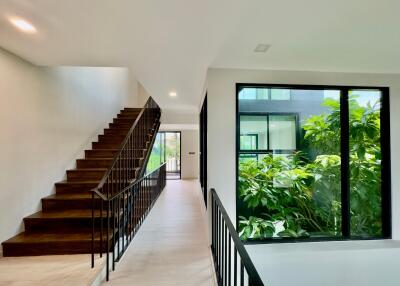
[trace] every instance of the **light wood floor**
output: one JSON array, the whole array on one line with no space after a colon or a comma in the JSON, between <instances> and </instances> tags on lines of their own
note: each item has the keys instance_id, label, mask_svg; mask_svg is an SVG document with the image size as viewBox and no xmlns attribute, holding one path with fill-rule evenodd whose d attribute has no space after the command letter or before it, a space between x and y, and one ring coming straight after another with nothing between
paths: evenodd
<instances>
[{"instance_id":1,"label":"light wood floor","mask_svg":"<svg viewBox=\"0 0 400 286\"><path fill-rule=\"evenodd\" d=\"M201 204L203 203L197 181L171 180L151 211L123 258L116 266L116 271L111 273L109 282L102 284L112 286L136 285L145 286L166 286L170 285L177 286L208 286L215 285L211 259L206 230L204 209Z\"/></svg>"},{"instance_id":2,"label":"light wood floor","mask_svg":"<svg viewBox=\"0 0 400 286\"><path fill-rule=\"evenodd\" d=\"M100 275L101 269L103 269L105 260L96 257L96 266L92 270L90 266L90 255L57 255L53 256L21 257L0 257L0 286L79 286L88 286L92 284L96 278Z\"/></svg>"}]
</instances>

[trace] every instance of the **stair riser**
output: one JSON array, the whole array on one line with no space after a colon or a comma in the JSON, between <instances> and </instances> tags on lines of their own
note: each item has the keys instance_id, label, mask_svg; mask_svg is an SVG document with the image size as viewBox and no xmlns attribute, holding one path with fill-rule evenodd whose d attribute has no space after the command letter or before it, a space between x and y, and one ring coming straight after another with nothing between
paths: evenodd
<instances>
[{"instance_id":1,"label":"stair riser","mask_svg":"<svg viewBox=\"0 0 400 286\"><path fill-rule=\"evenodd\" d=\"M60 241L60 242L33 243L17 243L3 244L3 256L6 257L32 256L53 255L76 254L84 254L91 253L92 250L91 245L91 241L82 241L64 242ZM96 240L94 245L96 254L100 252L100 241ZM104 237L103 250L106 246L106 240ZM110 249L111 251L112 239L109 240Z\"/></svg>"},{"instance_id":2,"label":"stair riser","mask_svg":"<svg viewBox=\"0 0 400 286\"><path fill-rule=\"evenodd\" d=\"M102 170L98 171L87 170L83 169L79 169L77 170L68 170L67 173L67 180L72 182L94 180L98 180L102 179L106 172Z\"/></svg>"},{"instance_id":3,"label":"stair riser","mask_svg":"<svg viewBox=\"0 0 400 286\"><path fill-rule=\"evenodd\" d=\"M130 129L132 126L132 124L122 123L117 123L119 124L113 123L109 123L109 127L111 128L124 129Z\"/></svg>"},{"instance_id":4,"label":"stair riser","mask_svg":"<svg viewBox=\"0 0 400 286\"><path fill-rule=\"evenodd\" d=\"M55 211L59 210L78 209L92 209L92 199L79 199L73 200L75 199L68 200L46 199L42 199L42 207L43 211ZM143 209L139 205L145 206L151 203L151 199L149 195L147 198L142 198L142 201L140 202L136 199L135 205L137 206L135 210L139 212ZM101 205L101 200L97 198L95 201L95 209L100 209ZM106 205L107 204L103 203L103 209L106 210Z\"/></svg>"},{"instance_id":5,"label":"stair riser","mask_svg":"<svg viewBox=\"0 0 400 286\"><path fill-rule=\"evenodd\" d=\"M130 113L139 112L143 109L139 108L123 108L125 109L121 110L121 113L127 113L132 112Z\"/></svg>"},{"instance_id":6,"label":"stair riser","mask_svg":"<svg viewBox=\"0 0 400 286\"><path fill-rule=\"evenodd\" d=\"M93 150L106 149L120 149L121 147L121 143L109 143L93 142L92 145ZM151 142L149 141L144 144L138 144L137 148L146 149L150 146Z\"/></svg>"},{"instance_id":7,"label":"stair riser","mask_svg":"<svg viewBox=\"0 0 400 286\"><path fill-rule=\"evenodd\" d=\"M107 169L111 166L112 162L112 160L99 160L89 159L85 159L77 162L77 168L80 169L100 168L107 168ZM141 162L142 164L143 159L134 159L134 163L133 167L135 168L140 167Z\"/></svg>"},{"instance_id":8,"label":"stair riser","mask_svg":"<svg viewBox=\"0 0 400 286\"><path fill-rule=\"evenodd\" d=\"M87 159L94 158L114 158L115 154L116 156L117 151L111 150L101 150L98 149L94 150L86 150L85 152L85 156ZM143 158L146 150L135 150L133 155L137 158Z\"/></svg>"},{"instance_id":9,"label":"stair riser","mask_svg":"<svg viewBox=\"0 0 400 286\"><path fill-rule=\"evenodd\" d=\"M114 157L118 151L119 150L86 150L85 153L85 158L114 158Z\"/></svg>"},{"instance_id":10,"label":"stair riser","mask_svg":"<svg viewBox=\"0 0 400 286\"><path fill-rule=\"evenodd\" d=\"M121 142L109 143L97 142L93 142L92 144L92 148L93 150L104 149L119 149L121 145Z\"/></svg>"},{"instance_id":11,"label":"stair riser","mask_svg":"<svg viewBox=\"0 0 400 286\"><path fill-rule=\"evenodd\" d=\"M129 130L130 129L120 129L114 128L116 129L104 129L104 135L107 136L112 136L116 135L117 136L124 136L124 138L127 134Z\"/></svg>"},{"instance_id":12,"label":"stair riser","mask_svg":"<svg viewBox=\"0 0 400 286\"><path fill-rule=\"evenodd\" d=\"M80 209L91 209L92 207L92 200L90 199L65 200L47 199L42 199L42 207L43 211L55 211L59 210ZM100 209L101 204L101 200L97 199L95 201L95 209Z\"/></svg>"},{"instance_id":13,"label":"stair riser","mask_svg":"<svg viewBox=\"0 0 400 286\"><path fill-rule=\"evenodd\" d=\"M140 112L124 113L126 112L122 113L121 113L117 115L117 118L120 118L136 120Z\"/></svg>"},{"instance_id":14,"label":"stair riser","mask_svg":"<svg viewBox=\"0 0 400 286\"><path fill-rule=\"evenodd\" d=\"M126 137L126 134L122 134L124 135L99 135L98 138L99 139L98 142L105 143L122 143Z\"/></svg>"},{"instance_id":15,"label":"stair riser","mask_svg":"<svg viewBox=\"0 0 400 286\"><path fill-rule=\"evenodd\" d=\"M77 168L81 169L90 168L109 168L112 162L112 158L111 160L97 160L83 159L79 159L81 160L77 160Z\"/></svg>"},{"instance_id":16,"label":"stair riser","mask_svg":"<svg viewBox=\"0 0 400 286\"><path fill-rule=\"evenodd\" d=\"M56 192L57 194L76 193L87 193L94 188L95 188L98 186L98 182L97 184L90 184L80 185L60 184L56 184Z\"/></svg>"},{"instance_id":17,"label":"stair riser","mask_svg":"<svg viewBox=\"0 0 400 286\"><path fill-rule=\"evenodd\" d=\"M133 124L135 121L135 119L129 118L114 118L113 121L113 123L118 124L126 124L133 125Z\"/></svg>"},{"instance_id":18,"label":"stair riser","mask_svg":"<svg viewBox=\"0 0 400 286\"><path fill-rule=\"evenodd\" d=\"M90 187L86 186L78 186L66 184L61 184L63 185L57 185L56 188L56 193L59 194L71 194L69 193L79 194L90 193L90 191L98 186L98 184L96 184ZM117 190L122 188L126 185L115 183L113 187L110 183L108 186L110 187L110 191L113 190ZM133 176L137 175L137 171ZM104 189L104 193L108 190ZM79 182L75 182L78 183L79 185Z\"/></svg>"},{"instance_id":19,"label":"stair riser","mask_svg":"<svg viewBox=\"0 0 400 286\"><path fill-rule=\"evenodd\" d=\"M89 229L92 225L92 220L89 216L88 218L53 218L49 219L45 218L25 218L24 220L25 230L29 232L37 232L41 231L52 232L64 232L67 230L75 230ZM95 219L95 227L100 227L100 219ZM103 217L103 226L107 225L106 224L106 217Z\"/></svg>"}]
</instances>

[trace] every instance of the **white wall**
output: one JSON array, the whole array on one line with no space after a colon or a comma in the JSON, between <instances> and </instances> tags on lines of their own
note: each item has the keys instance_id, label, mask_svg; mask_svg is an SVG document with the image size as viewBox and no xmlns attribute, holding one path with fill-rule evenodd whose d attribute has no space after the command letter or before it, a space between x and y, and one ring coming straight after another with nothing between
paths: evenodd
<instances>
[{"instance_id":1,"label":"white wall","mask_svg":"<svg viewBox=\"0 0 400 286\"><path fill-rule=\"evenodd\" d=\"M147 101L150 96L150 95L147 91L143 86L142 84L138 83L137 84L137 105L140 106L140 107L145 105Z\"/></svg>"},{"instance_id":2,"label":"white wall","mask_svg":"<svg viewBox=\"0 0 400 286\"><path fill-rule=\"evenodd\" d=\"M84 149L88 148L121 108L136 105L136 83L126 68L81 68L75 67L43 68L35 66L5 51L0 49L0 156L1 160L0 181L0 243L22 230L22 218L40 209L40 199L52 193L56 182L64 179L66 169L73 168L76 159L82 157Z\"/></svg>"},{"instance_id":3,"label":"white wall","mask_svg":"<svg viewBox=\"0 0 400 286\"><path fill-rule=\"evenodd\" d=\"M235 196L236 185L235 168L235 148L236 124L235 111L236 83L256 83L342 85L377 86L390 86L391 136L392 197L393 238L400 239L400 178L397 174L400 169L400 156L399 149L394 147L400 145L400 135L398 123L400 119L400 75L339 73L288 71L243 70L223 69L210 69L207 76L208 110L208 188L216 188L219 195L233 222L235 222L236 215ZM344 284L340 275L342 269L340 265L341 259L324 260L324 264L318 264L319 258L323 256L323 252L315 252L316 256L301 251L302 247L309 243L293 244L290 249L294 250L287 255L293 263L284 259L284 255L280 256L279 251L284 249L289 244L276 245L278 244L252 246L250 253L263 276L269 281L280 281L279 278L297 273L295 267L301 267L294 262L307 261L302 267L308 267L307 277L313 277L315 266L320 271L332 271L338 274L334 284L326 284L324 280L315 279L314 283L305 283L300 276L295 284L267 284L272 285L366 285L361 283L355 283L350 279ZM352 257L356 260L375 255L374 251L369 252L365 250L343 250L346 254L343 259ZM378 270L360 272L375 281L371 276L379 272L382 267L386 267L388 263L384 263ZM387 256L388 252L380 252L378 260ZM278 254L271 260L270 253L275 250ZM273 262L281 267L272 268L268 266ZM362 242L352 242L353 247L358 245ZM368 245L373 248L374 243L380 242L372 242ZM358 275L355 270L352 275ZM354 256L355 252L361 256ZM309 261L314 260L314 265ZM329 247L330 243L324 243ZM387 271L381 272L387 274Z\"/></svg>"},{"instance_id":4,"label":"white wall","mask_svg":"<svg viewBox=\"0 0 400 286\"><path fill-rule=\"evenodd\" d=\"M199 130L182 130L181 133L182 138L181 139L181 149L182 147L181 154L182 158L181 159L181 175L182 179L197 179L199 176ZM190 154L191 151L195 154Z\"/></svg>"}]
</instances>

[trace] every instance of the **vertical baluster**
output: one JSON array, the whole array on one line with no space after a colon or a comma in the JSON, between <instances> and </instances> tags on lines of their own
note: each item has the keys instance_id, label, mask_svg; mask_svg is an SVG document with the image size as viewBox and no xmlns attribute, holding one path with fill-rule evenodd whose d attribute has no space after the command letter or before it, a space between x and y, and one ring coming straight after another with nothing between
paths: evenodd
<instances>
[{"instance_id":1,"label":"vertical baluster","mask_svg":"<svg viewBox=\"0 0 400 286\"><path fill-rule=\"evenodd\" d=\"M123 174L124 178L123 182L124 184L123 188L125 188L126 187L128 182L127 170L127 166L126 149L126 145L123 150Z\"/></svg>"},{"instance_id":2,"label":"vertical baluster","mask_svg":"<svg viewBox=\"0 0 400 286\"><path fill-rule=\"evenodd\" d=\"M146 178L147 183L146 194L145 192L146 198L146 217L149 212L150 207L150 203L148 202L150 202L149 195L151 188L151 176L149 176L147 180Z\"/></svg>"},{"instance_id":3,"label":"vertical baluster","mask_svg":"<svg viewBox=\"0 0 400 286\"><path fill-rule=\"evenodd\" d=\"M235 246L234 247L234 286L237 286L237 250Z\"/></svg>"},{"instance_id":4,"label":"vertical baluster","mask_svg":"<svg viewBox=\"0 0 400 286\"><path fill-rule=\"evenodd\" d=\"M214 256L215 246L214 236L215 232L215 217L214 219L215 211L213 195L211 193L211 248L213 256Z\"/></svg>"},{"instance_id":5,"label":"vertical baluster","mask_svg":"<svg viewBox=\"0 0 400 286\"><path fill-rule=\"evenodd\" d=\"M121 240L122 252L121 257L124 252L125 250L125 238L124 240L125 234L125 201L124 192L121 192L121 217L122 215L121 222Z\"/></svg>"},{"instance_id":6,"label":"vertical baluster","mask_svg":"<svg viewBox=\"0 0 400 286\"><path fill-rule=\"evenodd\" d=\"M143 196L145 187L145 180L143 180L144 183L143 183L140 194L140 225L142 225L143 221L143 203L144 199Z\"/></svg>"},{"instance_id":7,"label":"vertical baluster","mask_svg":"<svg viewBox=\"0 0 400 286\"><path fill-rule=\"evenodd\" d=\"M115 240L116 232L116 224L115 226L116 219L115 214L116 208L115 199L112 199L112 217L113 221L112 234L113 237L112 242L112 269L114 272L115 268L115 254L116 238Z\"/></svg>"},{"instance_id":8,"label":"vertical baluster","mask_svg":"<svg viewBox=\"0 0 400 286\"><path fill-rule=\"evenodd\" d=\"M226 246L224 236L225 238L225 223L223 217L222 218L222 230L221 241L222 245L221 250L221 269L222 285L225 285L225 275L224 277L225 271L224 272L226 261L224 260L225 258L225 252Z\"/></svg>"},{"instance_id":9,"label":"vertical baluster","mask_svg":"<svg viewBox=\"0 0 400 286\"><path fill-rule=\"evenodd\" d=\"M218 263L218 277L219 279L220 278L221 272L220 268L221 266L221 215L218 207L218 251L217 255L218 259L217 265Z\"/></svg>"},{"instance_id":10,"label":"vertical baluster","mask_svg":"<svg viewBox=\"0 0 400 286\"><path fill-rule=\"evenodd\" d=\"M103 216L102 218L103 212L103 200L100 200L100 212L99 216L100 222L100 257L102 257L103 251ZM101 190L102 195L103 194L103 190Z\"/></svg>"},{"instance_id":11,"label":"vertical baluster","mask_svg":"<svg viewBox=\"0 0 400 286\"><path fill-rule=\"evenodd\" d=\"M244 286L244 267L242 259L239 260L241 260L240 267L240 286Z\"/></svg>"},{"instance_id":12,"label":"vertical baluster","mask_svg":"<svg viewBox=\"0 0 400 286\"><path fill-rule=\"evenodd\" d=\"M120 257L120 234L121 236L120 227L120 195L117 195L117 209L116 213L117 217L117 226L118 230L117 241L117 259L121 258Z\"/></svg>"},{"instance_id":13,"label":"vertical baluster","mask_svg":"<svg viewBox=\"0 0 400 286\"><path fill-rule=\"evenodd\" d=\"M130 203L130 241L132 241L134 233L133 230L134 232L134 207L133 194L134 186L133 186L129 189Z\"/></svg>"},{"instance_id":14,"label":"vertical baluster","mask_svg":"<svg viewBox=\"0 0 400 286\"><path fill-rule=\"evenodd\" d=\"M110 209L110 202L108 199L107 204L107 227L106 240L107 238L106 247L106 260L107 258L106 265L106 280L109 281L109 249L110 251L109 241L110 223L110 213L109 215Z\"/></svg>"},{"instance_id":15,"label":"vertical baluster","mask_svg":"<svg viewBox=\"0 0 400 286\"><path fill-rule=\"evenodd\" d=\"M119 177L118 184L118 188L117 192L119 193L122 188L122 174L121 170L122 166L122 158L121 154L119 154L118 159L118 179Z\"/></svg>"},{"instance_id":16,"label":"vertical baluster","mask_svg":"<svg viewBox=\"0 0 400 286\"><path fill-rule=\"evenodd\" d=\"M113 169L111 169L109 176L109 191L110 199L113 195Z\"/></svg>"},{"instance_id":17,"label":"vertical baluster","mask_svg":"<svg viewBox=\"0 0 400 286\"><path fill-rule=\"evenodd\" d=\"M92 199L92 234L91 251L91 267L94 268L94 239L95 233L94 235L95 230L94 213L94 192L92 189L92 195L91 193Z\"/></svg>"},{"instance_id":18,"label":"vertical baluster","mask_svg":"<svg viewBox=\"0 0 400 286\"><path fill-rule=\"evenodd\" d=\"M137 221L137 193L138 187L140 183L139 183L135 185L133 191L133 215L134 233L134 237L136 233Z\"/></svg>"},{"instance_id":19,"label":"vertical baluster","mask_svg":"<svg viewBox=\"0 0 400 286\"><path fill-rule=\"evenodd\" d=\"M124 246L124 251L126 250L127 244L127 202L126 191L124 191L123 194L123 210L124 215L123 228L124 238L123 236Z\"/></svg>"},{"instance_id":20,"label":"vertical baluster","mask_svg":"<svg viewBox=\"0 0 400 286\"><path fill-rule=\"evenodd\" d=\"M227 233L228 231L226 223L225 222L224 239L224 247L225 245L224 254L224 275L225 285L228 285L226 284L227 282L227 254L228 256L227 251Z\"/></svg>"},{"instance_id":21,"label":"vertical baluster","mask_svg":"<svg viewBox=\"0 0 400 286\"><path fill-rule=\"evenodd\" d=\"M133 174L132 176L133 166L133 161L131 155L132 144L133 138L132 140L133 131L132 134L131 133L128 143L129 141L128 147L129 145L128 150L128 154L129 170L129 175L130 173L129 177L132 178Z\"/></svg>"},{"instance_id":22,"label":"vertical baluster","mask_svg":"<svg viewBox=\"0 0 400 286\"><path fill-rule=\"evenodd\" d=\"M231 236L229 232L228 241L228 247L229 251L228 258L229 259L228 262L228 285L231 285L231 268L232 260L231 262L232 255L231 250L232 252L231 247Z\"/></svg>"}]
</instances>

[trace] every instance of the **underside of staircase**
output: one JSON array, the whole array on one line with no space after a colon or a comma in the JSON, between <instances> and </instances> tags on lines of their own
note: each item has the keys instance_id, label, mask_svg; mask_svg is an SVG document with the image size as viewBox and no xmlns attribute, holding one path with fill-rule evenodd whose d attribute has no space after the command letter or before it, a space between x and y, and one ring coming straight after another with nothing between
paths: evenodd
<instances>
[{"instance_id":1,"label":"underside of staircase","mask_svg":"<svg viewBox=\"0 0 400 286\"><path fill-rule=\"evenodd\" d=\"M112 163L132 125L141 112L141 108L124 108L108 127L104 130L104 134L98 136L98 141L92 143L92 150L85 150L85 158L76 160L76 168L65 172L67 180L55 183L56 193L42 199L42 210L24 218L25 231L2 243L4 256L23 256L69 254L91 253L92 248L92 189L97 187L99 183ZM157 131L156 123L149 132L148 140L142 149L135 149L135 166L133 178L137 177L144 164L147 153L151 151L151 142ZM95 234L95 253L100 251L100 236L99 232L101 199L96 197L95 202L95 215L96 219ZM103 234L103 246L106 238ZM108 238L112 240L113 233Z\"/></svg>"}]
</instances>

